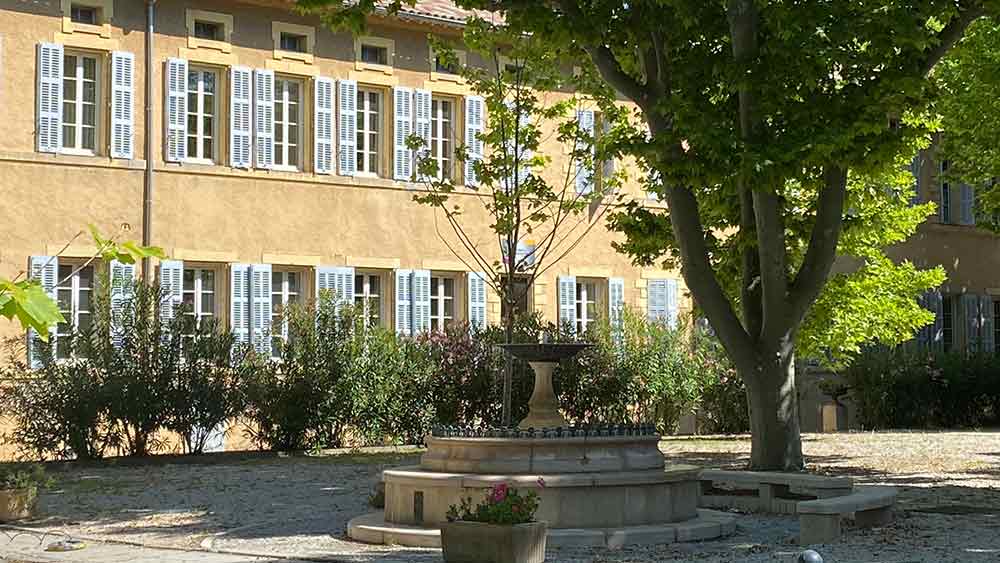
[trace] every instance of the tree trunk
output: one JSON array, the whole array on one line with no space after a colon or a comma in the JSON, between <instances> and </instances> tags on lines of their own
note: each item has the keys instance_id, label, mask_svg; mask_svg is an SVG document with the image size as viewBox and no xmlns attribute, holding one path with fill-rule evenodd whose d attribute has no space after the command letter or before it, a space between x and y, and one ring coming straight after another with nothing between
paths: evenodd
<instances>
[{"instance_id":1,"label":"tree trunk","mask_svg":"<svg viewBox=\"0 0 1000 563\"><path fill-rule=\"evenodd\" d=\"M507 427L512 426L512 389L513 367L513 358L509 351L504 350L504 371L502 395L502 426ZM513 343L514 328L514 311L511 296L511 288L512 284L508 284L507 293L503 298L507 302L507 307L504 313L504 338L505 344L509 344Z\"/></svg>"},{"instance_id":2,"label":"tree trunk","mask_svg":"<svg viewBox=\"0 0 1000 563\"><path fill-rule=\"evenodd\" d=\"M785 471L798 471L804 468L801 446L798 411L798 401L795 378L794 355L791 346L786 346L782 351L769 356L772 360L762 357L755 365L737 366L746 387L752 441L750 470Z\"/></svg>"}]
</instances>

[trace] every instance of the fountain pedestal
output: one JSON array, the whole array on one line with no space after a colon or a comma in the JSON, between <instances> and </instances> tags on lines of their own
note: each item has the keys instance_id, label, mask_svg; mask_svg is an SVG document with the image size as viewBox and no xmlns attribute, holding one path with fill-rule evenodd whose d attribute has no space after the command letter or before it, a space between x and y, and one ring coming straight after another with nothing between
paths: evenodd
<instances>
[{"instance_id":1,"label":"fountain pedestal","mask_svg":"<svg viewBox=\"0 0 1000 563\"><path fill-rule=\"evenodd\" d=\"M550 428L569 427L568 423L559 411L559 405L553 389L552 378L555 369L559 364L555 362L539 361L528 362L535 374L535 380L533 392L529 402L529 415L519 423L518 428L522 429L537 428Z\"/></svg>"}]
</instances>

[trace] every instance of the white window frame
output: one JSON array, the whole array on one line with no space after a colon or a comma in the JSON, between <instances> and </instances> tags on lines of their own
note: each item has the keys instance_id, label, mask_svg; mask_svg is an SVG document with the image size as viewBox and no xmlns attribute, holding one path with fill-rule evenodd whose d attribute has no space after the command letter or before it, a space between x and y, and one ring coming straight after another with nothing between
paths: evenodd
<instances>
[{"instance_id":1,"label":"white window frame","mask_svg":"<svg viewBox=\"0 0 1000 563\"><path fill-rule=\"evenodd\" d=\"M382 90L377 88L370 88L359 86L357 92L356 123L361 125L356 126L356 176L379 177L383 164L383 155L382 144L384 139L383 134L385 127L383 126L386 96ZM373 132L369 127L370 119L373 114L378 128L375 132L375 142L371 143L371 136ZM374 93L378 98L378 110L371 110L369 96ZM368 170L369 157L371 153L375 155L376 165L374 170Z\"/></svg>"},{"instance_id":2,"label":"white window frame","mask_svg":"<svg viewBox=\"0 0 1000 563\"><path fill-rule=\"evenodd\" d=\"M574 298L574 306L576 310L576 334L584 334L591 324L595 322L599 316L602 292L599 280L590 278L578 278L576 282L576 286ZM588 304L593 304L594 317L591 317L588 313Z\"/></svg>"},{"instance_id":3,"label":"white window frame","mask_svg":"<svg viewBox=\"0 0 1000 563\"><path fill-rule=\"evenodd\" d=\"M191 267L185 263L181 279L181 304L185 303L184 297L189 294L193 295L191 311L184 310L182 314L195 317L195 328L200 328L203 320L206 318L219 319L219 286L220 278L219 271L215 268L211 267L195 266ZM202 281L202 272L211 272L213 276L213 283L214 287L210 290L205 290ZM203 312L202 307L203 297L207 294L213 294L213 307L210 313ZM188 271L194 271L193 289L189 290L184 287L184 279Z\"/></svg>"},{"instance_id":4,"label":"white window frame","mask_svg":"<svg viewBox=\"0 0 1000 563\"><path fill-rule=\"evenodd\" d=\"M72 50L64 51L64 70L61 79L63 83L63 106L61 110L63 117L62 126L64 130L60 153L74 155L93 156L98 154L101 146L103 117L102 105L104 67L102 57L93 53ZM85 58L95 60L95 72L94 76L95 90L94 106L95 120L93 127L94 133L94 149L81 148L83 137L83 109L85 105L83 98L84 70L83 62ZM73 79L76 85L76 97L75 104L76 120L71 124L67 119L64 107L68 101L65 88L66 72L65 57L76 57L77 62ZM65 132L66 125L72 125L75 130L74 141L77 147L66 147L67 139Z\"/></svg>"},{"instance_id":5,"label":"white window frame","mask_svg":"<svg viewBox=\"0 0 1000 563\"><path fill-rule=\"evenodd\" d=\"M299 172L302 168L304 131L303 133L305 104L304 91L305 85L304 81L294 78L283 76L275 76L274 83L274 108L273 117L274 159L273 170ZM294 103L298 108L298 120L295 124L297 129L297 135L294 148L297 164L293 165L286 164L291 153L288 132L289 127L288 114L289 101L288 86L292 82L298 86L298 100ZM280 115L278 109L280 103L281 110ZM279 158L283 164L278 164ZM279 141L279 127L281 132Z\"/></svg>"},{"instance_id":6,"label":"white window frame","mask_svg":"<svg viewBox=\"0 0 1000 563\"><path fill-rule=\"evenodd\" d=\"M189 66L187 79L190 83L190 77L192 73L198 73L198 90L196 94L196 107L192 108L189 102L185 118L185 145L190 141L191 133L188 129L188 120L191 115L197 116L195 134L197 152L193 155L188 150L185 163L212 165L218 163L219 147L219 131L221 80L221 73L215 69L198 66ZM205 73L212 73L215 78L215 90L211 95L213 100L212 131L207 134L204 130L204 118L209 115L205 111L205 100L204 77ZM203 151L204 142L209 137L212 142L212 155L196 156ZM188 94L192 92L189 87Z\"/></svg>"},{"instance_id":7,"label":"white window frame","mask_svg":"<svg viewBox=\"0 0 1000 563\"><path fill-rule=\"evenodd\" d=\"M274 339L279 337L283 343L287 343L289 337L288 324L283 315L285 310L291 302L291 298L295 297L294 303L299 303L305 294L303 285L305 277L302 271L294 270L285 270L273 269L271 274L272 278L271 285L271 333L270 354L271 358L279 358L281 353L275 354ZM294 274L298 279L296 291L291 290L290 274ZM274 296L280 296L281 311L275 311L274 305ZM274 280L276 276L280 277L280 282L276 284Z\"/></svg>"},{"instance_id":8,"label":"white window frame","mask_svg":"<svg viewBox=\"0 0 1000 563\"><path fill-rule=\"evenodd\" d=\"M60 311L68 322L70 332L64 333L59 331L59 324L56 325L55 349L53 351L53 358L58 360L72 358L69 354L62 356L61 351L68 343L71 335L78 329L81 313L90 315L93 324L94 291L96 284L96 269L94 263L82 267L78 264L60 262L57 269L57 283L55 291L58 306L60 292L68 290L70 294L70 307L68 311L60 308ZM85 291L90 293L90 308L86 310L80 309L81 293ZM82 285L80 279L81 272L90 269L90 286ZM65 265L72 273L64 279L59 271Z\"/></svg>"},{"instance_id":9,"label":"white window frame","mask_svg":"<svg viewBox=\"0 0 1000 563\"><path fill-rule=\"evenodd\" d=\"M361 310L363 315L366 320L377 318L377 323L373 326L385 326L385 320L384 310L385 310L387 296L386 277L380 273L371 271L355 270L354 293L354 297L353 301L356 305L358 298L362 300ZM371 283L371 279L378 279L379 293L372 293ZM370 300L372 298L378 298L378 311L372 311ZM358 284L358 278L361 278L362 283Z\"/></svg>"},{"instance_id":10,"label":"white window frame","mask_svg":"<svg viewBox=\"0 0 1000 563\"><path fill-rule=\"evenodd\" d=\"M457 276L432 274L430 280L430 312L429 331L443 332L449 326L459 320L458 313L458 288L459 284ZM450 316L445 314L445 303L450 300L452 304L452 311ZM445 280L451 280L452 294L448 296L445 291L446 285Z\"/></svg>"},{"instance_id":11,"label":"white window frame","mask_svg":"<svg viewBox=\"0 0 1000 563\"><path fill-rule=\"evenodd\" d=\"M432 96L430 123L431 130L429 154L437 166L437 180L454 180L454 152L456 144L455 124L457 102L453 98ZM440 109L442 103L448 103L450 110L446 120ZM446 137L443 132L445 123L448 123L451 135ZM444 174L447 169L447 176Z\"/></svg>"}]
</instances>

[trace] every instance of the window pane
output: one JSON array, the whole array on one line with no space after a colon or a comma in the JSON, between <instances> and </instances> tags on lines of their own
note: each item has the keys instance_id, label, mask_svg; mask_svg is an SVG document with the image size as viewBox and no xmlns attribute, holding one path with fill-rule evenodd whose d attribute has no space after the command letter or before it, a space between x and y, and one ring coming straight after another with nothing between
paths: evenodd
<instances>
[{"instance_id":1,"label":"window pane","mask_svg":"<svg viewBox=\"0 0 1000 563\"><path fill-rule=\"evenodd\" d=\"M76 69L76 56L72 55L64 55L64 77L75 77Z\"/></svg>"},{"instance_id":2,"label":"window pane","mask_svg":"<svg viewBox=\"0 0 1000 563\"><path fill-rule=\"evenodd\" d=\"M296 149L290 149L288 157L288 165L290 166L297 167L299 163L298 162L298 153Z\"/></svg>"},{"instance_id":3,"label":"window pane","mask_svg":"<svg viewBox=\"0 0 1000 563\"><path fill-rule=\"evenodd\" d=\"M64 100L71 101L76 100L76 81L72 79L67 79L63 81L63 90Z\"/></svg>"},{"instance_id":4,"label":"window pane","mask_svg":"<svg viewBox=\"0 0 1000 563\"><path fill-rule=\"evenodd\" d=\"M91 322L91 315L88 313L82 313L78 315L78 323L76 328L77 332L84 333L90 330Z\"/></svg>"},{"instance_id":5,"label":"window pane","mask_svg":"<svg viewBox=\"0 0 1000 563\"><path fill-rule=\"evenodd\" d=\"M87 104L83 106L83 118L82 123L85 125L94 126L96 123L96 106L92 104Z\"/></svg>"},{"instance_id":6,"label":"window pane","mask_svg":"<svg viewBox=\"0 0 1000 563\"><path fill-rule=\"evenodd\" d=\"M194 293L184 293L182 297L182 303L186 312L191 311L194 305Z\"/></svg>"},{"instance_id":7,"label":"window pane","mask_svg":"<svg viewBox=\"0 0 1000 563\"><path fill-rule=\"evenodd\" d=\"M286 275L288 279L288 289L290 293L299 293L299 277L298 273L294 272L287 272Z\"/></svg>"},{"instance_id":8,"label":"window pane","mask_svg":"<svg viewBox=\"0 0 1000 563\"><path fill-rule=\"evenodd\" d=\"M188 76L188 88L189 92L195 92L199 90L199 81L200 71L189 71ZM189 107L189 111L193 108Z\"/></svg>"},{"instance_id":9,"label":"window pane","mask_svg":"<svg viewBox=\"0 0 1000 563\"><path fill-rule=\"evenodd\" d=\"M214 154L213 142L211 138L205 138L203 146L204 146L202 157L205 158L213 158Z\"/></svg>"},{"instance_id":10,"label":"window pane","mask_svg":"<svg viewBox=\"0 0 1000 563\"><path fill-rule=\"evenodd\" d=\"M283 281L283 273L276 271L272 271L272 292L280 291Z\"/></svg>"},{"instance_id":11,"label":"window pane","mask_svg":"<svg viewBox=\"0 0 1000 563\"><path fill-rule=\"evenodd\" d=\"M76 128L72 126L68 125L64 125L63 130L63 146L69 148L75 148L76 145L75 140L75 136Z\"/></svg>"},{"instance_id":12,"label":"window pane","mask_svg":"<svg viewBox=\"0 0 1000 563\"><path fill-rule=\"evenodd\" d=\"M202 74L203 88L206 94L214 94L216 91L216 77L214 72L209 72L207 71Z\"/></svg>"},{"instance_id":13,"label":"window pane","mask_svg":"<svg viewBox=\"0 0 1000 563\"><path fill-rule=\"evenodd\" d=\"M94 150L96 146L95 129L91 128L86 128L82 130L83 135L82 144L81 148Z\"/></svg>"},{"instance_id":14,"label":"window pane","mask_svg":"<svg viewBox=\"0 0 1000 563\"><path fill-rule=\"evenodd\" d=\"M201 301L201 311L204 315L205 313L210 314L214 313L214 294L208 293L203 293Z\"/></svg>"},{"instance_id":15,"label":"window pane","mask_svg":"<svg viewBox=\"0 0 1000 563\"><path fill-rule=\"evenodd\" d=\"M82 60L83 64L84 78L90 80L94 80L96 77L96 59L85 57Z\"/></svg>"},{"instance_id":16,"label":"window pane","mask_svg":"<svg viewBox=\"0 0 1000 563\"><path fill-rule=\"evenodd\" d=\"M71 305L72 293L70 289L59 288L57 292L57 298L58 306L61 312L66 313L71 312Z\"/></svg>"},{"instance_id":17,"label":"window pane","mask_svg":"<svg viewBox=\"0 0 1000 563\"><path fill-rule=\"evenodd\" d=\"M380 276L373 275L369 277L369 285L370 289L369 294L372 295L381 295L380 286Z\"/></svg>"},{"instance_id":18,"label":"window pane","mask_svg":"<svg viewBox=\"0 0 1000 563\"><path fill-rule=\"evenodd\" d=\"M88 266L81 269L78 273L79 279L79 283L81 287L92 288L93 286L94 271L92 266Z\"/></svg>"},{"instance_id":19,"label":"window pane","mask_svg":"<svg viewBox=\"0 0 1000 563\"><path fill-rule=\"evenodd\" d=\"M214 291L215 287L215 274L213 270L201 270L202 288L203 291Z\"/></svg>"},{"instance_id":20,"label":"window pane","mask_svg":"<svg viewBox=\"0 0 1000 563\"><path fill-rule=\"evenodd\" d=\"M444 315L447 317L454 317L454 299L445 299L444 302Z\"/></svg>"},{"instance_id":21,"label":"window pane","mask_svg":"<svg viewBox=\"0 0 1000 563\"><path fill-rule=\"evenodd\" d=\"M443 278L444 286L444 292L446 296L453 297L454 295L454 279L450 278Z\"/></svg>"},{"instance_id":22,"label":"window pane","mask_svg":"<svg viewBox=\"0 0 1000 563\"><path fill-rule=\"evenodd\" d=\"M194 289L195 270L191 269L184 269L183 274L183 288L186 292Z\"/></svg>"},{"instance_id":23,"label":"window pane","mask_svg":"<svg viewBox=\"0 0 1000 563\"><path fill-rule=\"evenodd\" d=\"M197 148L197 136L189 136L187 144L187 153L189 157L196 157L198 153Z\"/></svg>"}]
</instances>

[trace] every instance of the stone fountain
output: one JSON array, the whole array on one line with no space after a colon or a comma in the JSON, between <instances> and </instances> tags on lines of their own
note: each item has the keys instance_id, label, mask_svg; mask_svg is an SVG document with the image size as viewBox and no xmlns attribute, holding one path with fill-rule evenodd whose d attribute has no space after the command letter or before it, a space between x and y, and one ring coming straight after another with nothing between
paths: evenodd
<instances>
[{"instance_id":1,"label":"stone fountain","mask_svg":"<svg viewBox=\"0 0 1000 563\"><path fill-rule=\"evenodd\" d=\"M352 539L372 543L427 547L441 546L438 524L445 521L448 508L465 497L482 498L483 490L499 483L536 491L541 499L537 519L548 523L548 545L603 546L610 547L707 539L733 532L735 519L730 515L698 509L700 467L667 463L658 448L660 438L653 425L570 426L560 413L551 378L558 363L586 348L588 344L562 344L514 344L502 346L514 356L528 362L535 372L535 383L527 417L515 428L475 428L435 427L426 439L427 450L418 465L382 471L385 491L385 511L359 516L348 523L348 534Z\"/></svg>"}]
</instances>

